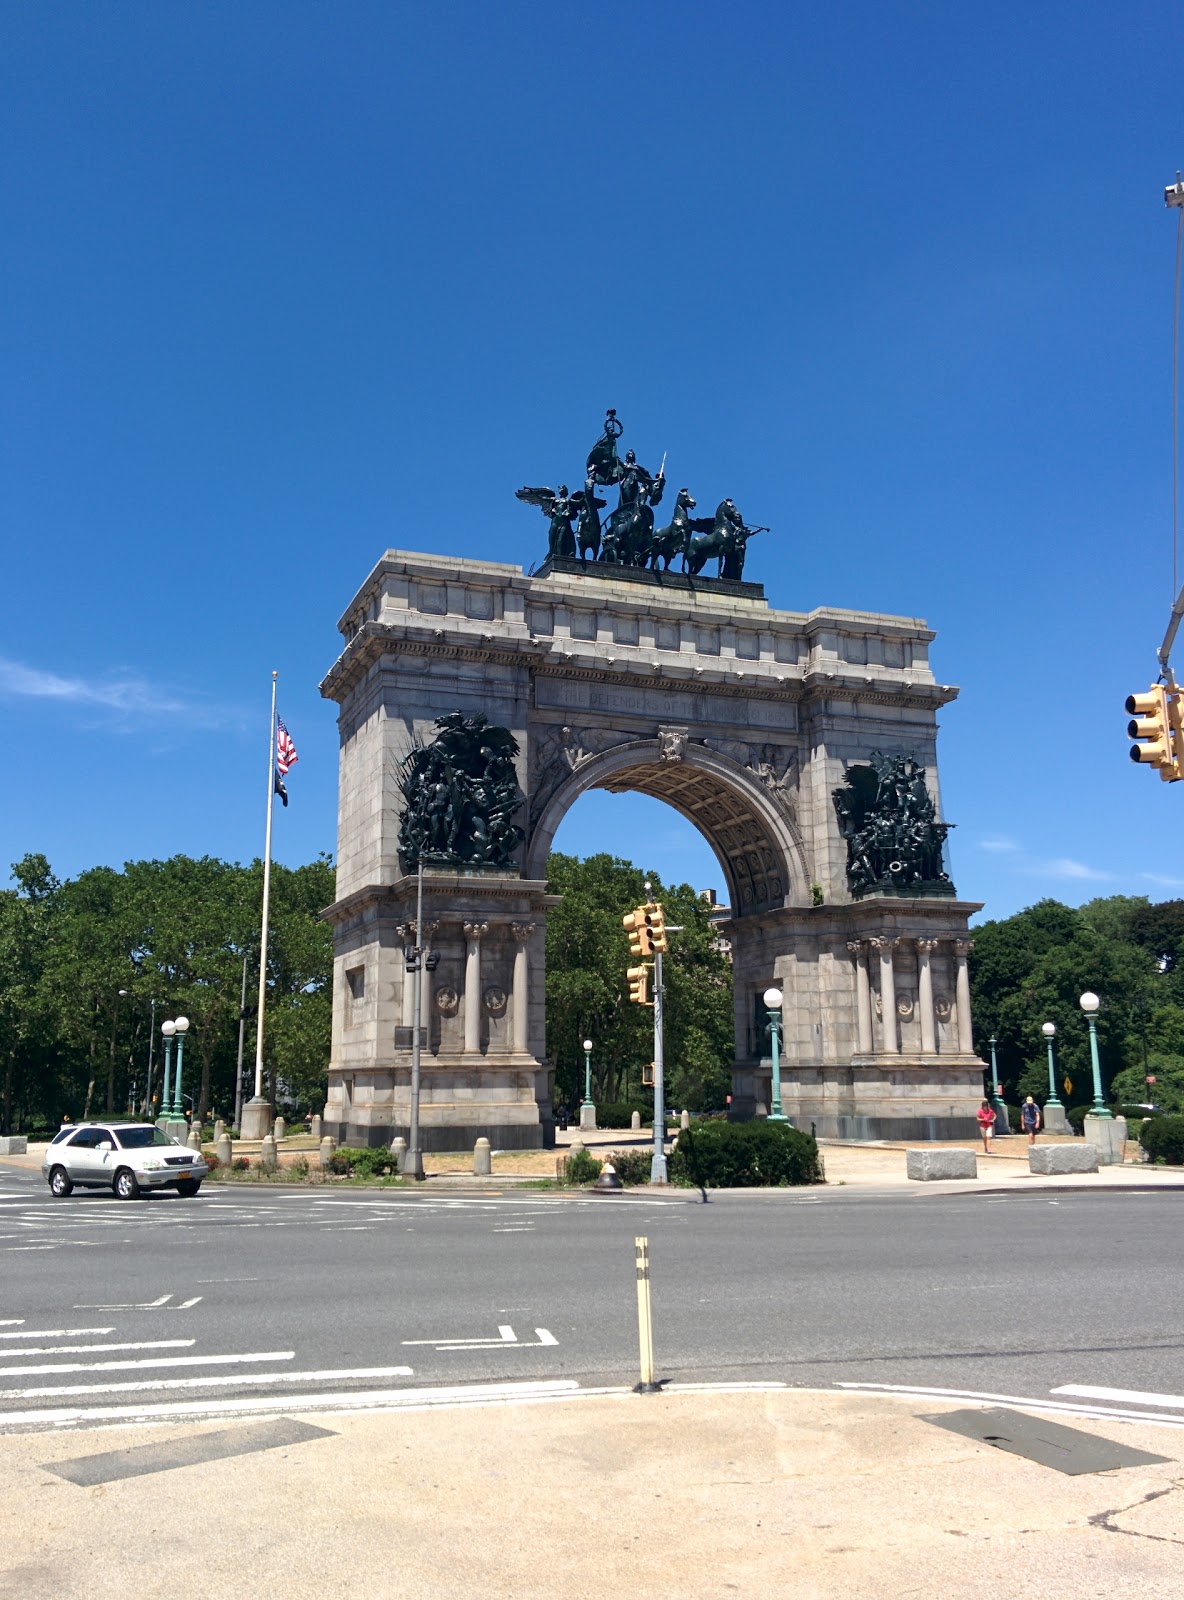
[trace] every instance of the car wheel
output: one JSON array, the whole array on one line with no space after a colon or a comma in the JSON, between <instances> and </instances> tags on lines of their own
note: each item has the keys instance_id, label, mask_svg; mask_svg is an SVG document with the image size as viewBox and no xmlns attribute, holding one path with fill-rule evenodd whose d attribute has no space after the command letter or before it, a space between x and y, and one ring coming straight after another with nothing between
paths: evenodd
<instances>
[{"instance_id":1,"label":"car wheel","mask_svg":"<svg viewBox=\"0 0 1184 1600\"><path fill-rule=\"evenodd\" d=\"M121 1168L116 1173L113 1185L115 1195L119 1198L125 1200L131 1200L137 1198L139 1194L139 1186L135 1177L131 1170L126 1168Z\"/></svg>"},{"instance_id":2,"label":"car wheel","mask_svg":"<svg viewBox=\"0 0 1184 1600\"><path fill-rule=\"evenodd\" d=\"M62 1197L70 1195L74 1186L63 1167L59 1165L53 1167L48 1178L49 1187L53 1196Z\"/></svg>"},{"instance_id":3,"label":"car wheel","mask_svg":"<svg viewBox=\"0 0 1184 1600\"><path fill-rule=\"evenodd\" d=\"M201 1180L191 1180L180 1180L177 1185L177 1191L180 1196L185 1197L191 1197L196 1195L199 1191L201 1184Z\"/></svg>"}]
</instances>

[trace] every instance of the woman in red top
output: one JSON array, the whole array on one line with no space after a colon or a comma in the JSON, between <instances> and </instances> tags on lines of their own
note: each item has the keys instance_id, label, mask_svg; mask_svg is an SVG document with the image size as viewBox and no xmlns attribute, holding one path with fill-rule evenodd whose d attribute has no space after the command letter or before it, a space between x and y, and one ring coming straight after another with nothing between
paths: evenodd
<instances>
[{"instance_id":1,"label":"woman in red top","mask_svg":"<svg viewBox=\"0 0 1184 1600\"><path fill-rule=\"evenodd\" d=\"M995 1114L989 1102L984 1099L976 1116L983 1142L984 1153L991 1155L990 1141L995 1127Z\"/></svg>"}]
</instances>

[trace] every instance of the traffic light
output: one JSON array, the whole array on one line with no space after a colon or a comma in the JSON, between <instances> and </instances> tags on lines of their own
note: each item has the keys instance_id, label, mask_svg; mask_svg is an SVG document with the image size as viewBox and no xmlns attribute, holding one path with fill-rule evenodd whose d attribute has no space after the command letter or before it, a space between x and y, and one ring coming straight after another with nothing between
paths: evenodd
<instances>
[{"instance_id":1,"label":"traffic light","mask_svg":"<svg viewBox=\"0 0 1184 1600\"><path fill-rule=\"evenodd\" d=\"M1168 688L1161 684L1154 684L1146 693L1127 696L1125 707L1131 718L1127 727L1128 737L1139 742L1130 747L1130 758L1137 763L1153 765L1158 768L1162 781L1178 781L1184 774L1180 766L1184 755L1184 729L1181 725L1181 709L1177 695L1169 696Z\"/></svg>"},{"instance_id":2,"label":"traffic light","mask_svg":"<svg viewBox=\"0 0 1184 1600\"><path fill-rule=\"evenodd\" d=\"M661 954L667 953L669 946L664 921L664 912L660 903L648 903L643 909L645 925L648 932L650 946L653 952Z\"/></svg>"},{"instance_id":3,"label":"traffic light","mask_svg":"<svg viewBox=\"0 0 1184 1600\"><path fill-rule=\"evenodd\" d=\"M621 921L628 934L630 951L632 955L648 956L652 954L650 939L650 930L647 919L647 907L641 907L625 915Z\"/></svg>"},{"instance_id":4,"label":"traffic light","mask_svg":"<svg viewBox=\"0 0 1184 1600\"><path fill-rule=\"evenodd\" d=\"M630 1000L647 1007L653 1003L647 998L647 986L651 968L645 964L627 969L627 977L629 982Z\"/></svg>"}]
</instances>

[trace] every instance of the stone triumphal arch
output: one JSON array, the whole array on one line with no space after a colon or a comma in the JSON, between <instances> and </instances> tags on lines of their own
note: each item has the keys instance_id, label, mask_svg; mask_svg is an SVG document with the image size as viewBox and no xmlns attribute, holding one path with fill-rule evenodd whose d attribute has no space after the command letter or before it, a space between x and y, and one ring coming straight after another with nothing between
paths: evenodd
<instances>
[{"instance_id":1,"label":"stone triumphal arch","mask_svg":"<svg viewBox=\"0 0 1184 1600\"><path fill-rule=\"evenodd\" d=\"M547 850L564 813L586 789L636 790L668 802L704 833L727 882L735 982L734 1116L763 1115L769 1103L771 1071L761 995L774 981L784 992L783 1098L788 1115L823 1134L876 1138L965 1134L981 1097L983 1067L971 1047L967 920L980 907L957 899L944 872L935 747L938 712L958 691L935 682L927 659L931 633L921 620L823 608L806 614L771 609L760 586L554 559L533 576L515 566L389 550L359 589L339 624L345 646L321 687L338 705L341 748L335 958L328 1130L353 1143L385 1143L408 1126L413 991L403 946L421 942L440 958L426 982L422 1020L421 1139L424 1149L467 1148L482 1134L502 1149L550 1143L553 1074L546 1057L544 999ZM465 739L481 753L482 860L432 864L431 842L456 829L456 805L433 779L433 751L457 751ZM425 850L425 926L415 939L415 877L407 855L415 838ZM504 763L515 797L499 810L491 795L494 761ZM928 850L931 865L908 878L903 864Z\"/></svg>"}]
</instances>

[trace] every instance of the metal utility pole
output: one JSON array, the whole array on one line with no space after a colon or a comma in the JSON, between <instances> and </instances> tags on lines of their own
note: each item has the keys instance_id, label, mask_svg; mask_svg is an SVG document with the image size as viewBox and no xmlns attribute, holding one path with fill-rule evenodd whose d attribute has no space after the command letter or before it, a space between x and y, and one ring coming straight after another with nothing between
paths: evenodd
<instances>
[{"instance_id":1,"label":"metal utility pole","mask_svg":"<svg viewBox=\"0 0 1184 1600\"><path fill-rule=\"evenodd\" d=\"M234 1128L241 1128L241 1118L243 1098L243 1066L248 970L248 956L244 955L238 1032L235 1105L234 1114Z\"/></svg>"},{"instance_id":2,"label":"metal utility pole","mask_svg":"<svg viewBox=\"0 0 1184 1600\"><path fill-rule=\"evenodd\" d=\"M421 1179L425 1176L420 1142L419 1115L421 1059L420 1041L424 955L423 944L423 865L421 856L418 863L417 878L416 943L413 952L414 964L411 1093L408 1140L408 1147L403 1162L402 1171L405 1176Z\"/></svg>"},{"instance_id":3,"label":"metal utility pole","mask_svg":"<svg viewBox=\"0 0 1184 1600\"><path fill-rule=\"evenodd\" d=\"M654 983L653 996L654 1024L654 1151L651 1166L650 1184L667 1184L668 1178L665 1145L663 996L663 955L657 949L654 954ZM647 897L650 891L647 883Z\"/></svg>"}]
</instances>

